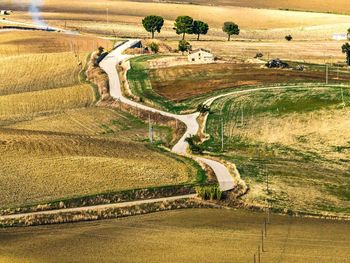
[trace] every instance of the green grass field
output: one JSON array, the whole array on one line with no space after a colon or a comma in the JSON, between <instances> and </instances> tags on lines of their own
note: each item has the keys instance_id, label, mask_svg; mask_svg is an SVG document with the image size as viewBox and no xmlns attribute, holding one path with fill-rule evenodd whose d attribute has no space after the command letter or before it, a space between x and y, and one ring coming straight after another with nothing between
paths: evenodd
<instances>
[{"instance_id":1,"label":"green grass field","mask_svg":"<svg viewBox=\"0 0 350 263\"><path fill-rule=\"evenodd\" d=\"M261 238L261 231L264 220L264 214L238 210L226 210L193 209L157 213L113 220L12 229L0 229L0 261L6 263L26 262L30 263L53 262L149 262L254 262L254 255L257 251ZM272 215L267 230L267 237L264 243L265 252L261 254L261 262L302 263L306 262L313 263L348 262L348 245L350 241L349 222L291 218L292 217Z\"/></svg>"},{"instance_id":2,"label":"green grass field","mask_svg":"<svg viewBox=\"0 0 350 263\"><path fill-rule=\"evenodd\" d=\"M326 213L350 214L349 169L350 147L349 143L350 139L348 131L350 124L347 117L349 113L350 94L348 89L338 87L305 89L301 87L284 90L262 91L229 96L218 100L212 105L212 112L209 116L206 131L212 136L204 145L207 150L235 163L244 179L250 186L251 190L245 198L247 202L255 204L267 204L267 199L274 208L313 213ZM222 120L224 124L224 151L221 150L221 124ZM266 190L267 174L269 182L269 194Z\"/></svg>"}]
</instances>

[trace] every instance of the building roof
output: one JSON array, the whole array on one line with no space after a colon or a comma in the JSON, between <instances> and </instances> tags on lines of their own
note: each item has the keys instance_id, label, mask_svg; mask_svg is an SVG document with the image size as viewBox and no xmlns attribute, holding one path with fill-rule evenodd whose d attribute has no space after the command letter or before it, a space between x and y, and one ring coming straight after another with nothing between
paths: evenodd
<instances>
[{"instance_id":1,"label":"building roof","mask_svg":"<svg viewBox=\"0 0 350 263\"><path fill-rule=\"evenodd\" d=\"M208 50L203 48L198 48L200 49L193 50L191 53L191 54L196 53L202 51L206 52L207 53L212 54L211 51Z\"/></svg>"}]
</instances>

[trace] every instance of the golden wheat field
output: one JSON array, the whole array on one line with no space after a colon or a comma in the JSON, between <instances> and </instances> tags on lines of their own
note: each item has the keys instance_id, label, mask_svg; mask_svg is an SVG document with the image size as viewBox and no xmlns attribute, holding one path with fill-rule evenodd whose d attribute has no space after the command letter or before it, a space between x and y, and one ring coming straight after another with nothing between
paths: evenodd
<instances>
[{"instance_id":1,"label":"golden wheat field","mask_svg":"<svg viewBox=\"0 0 350 263\"><path fill-rule=\"evenodd\" d=\"M142 27L141 21L144 16L155 14L163 16L166 21L160 37L173 38L178 38L172 29L175 18L180 15L189 15L195 18L208 22L211 29L206 39L221 38L225 36L221 29L223 22L234 20L242 28L241 37L245 38L276 39L290 32L301 38L308 38L329 39L332 32L345 32L348 25L348 17L342 15L324 14L305 12L299 12L230 6L208 6L147 2L117 1L75 0L73 7L70 1L46 0L42 10L43 19L50 24L61 27L65 27L86 32L95 32L105 34L115 34L119 36L148 36ZM15 5L9 0L5 0L2 5L10 8L16 11L11 18L22 21L31 21L26 11L29 0L22 1L23 6Z\"/></svg>"},{"instance_id":2,"label":"golden wheat field","mask_svg":"<svg viewBox=\"0 0 350 263\"><path fill-rule=\"evenodd\" d=\"M99 193L137 188L142 188L183 183L194 182L197 177L197 170L191 163L182 158L176 158L172 155L145 146L144 144L110 137L77 135L54 132L40 132L6 129L0 129L1 134L0 159L2 165L0 169L1 201L0 208L20 206L37 203Z\"/></svg>"}]
</instances>

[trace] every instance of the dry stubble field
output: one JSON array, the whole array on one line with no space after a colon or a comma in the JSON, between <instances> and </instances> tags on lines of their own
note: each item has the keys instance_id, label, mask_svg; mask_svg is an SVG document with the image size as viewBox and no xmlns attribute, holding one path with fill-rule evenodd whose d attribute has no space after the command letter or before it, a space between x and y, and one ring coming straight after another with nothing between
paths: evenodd
<instances>
[{"instance_id":1,"label":"dry stubble field","mask_svg":"<svg viewBox=\"0 0 350 263\"><path fill-rule=\"evenodd\" d=\"M0 76L2 80L0 86L0 183L1 187L0 208L13 207L46 202L54 200L120 190L176 184L197 181L198 167L186 159L162 152L142 142L147 138L147 125L128 114L110 109L94 107L95 94L91 86L80 81L79 73L85 63L88 53L99 45L109 47L110 42L87 36L76 36L43 32L0 32ZM162 127L155 127L155 141L167 141L172 130Z\"/></svg>"},{"instance_id":2,"label":"dry stubble field","mask_svg":"<svg viewBox=\"0 0 350 263\"><path fill-rule=\"evenodd\" d=\"M241 38L250 39L282 39L287 34L293 34L294 38L308 39L312 38L323 39L330 39L333 32L345 32L348 27L348 17L340 15L299 12L242 7L238 6L208 6L164 3L121 1L74 0L74 5L69 1L46 0L43 5L42 14L45 21L53 25L81 30L85 32L96 32L104 34L116 34L120 36L149 36L142 27L141 21L144 16L155 14L163 16L166 21L160 37L171 38L178 38L172 29L175 18L180 15L189 15L197 19L207 21L211 28L208 36L203 39L226 38L221 29L223 22L233 20L242 28ZM21 1L22 5L16 5L12 0L5 0L1 2L0 8L12 9L16 11L11 19L29 21L30 19L26 11L30 0Z\"/></svg>"},{"instance_id":3,"label":"dry stubble field","mask_svg":"<svg viewBox=\"0 0 350 263\"><path fill-rule=\"evenodd\" d=\"M254 262L253 257L261 240L261 230L264 220L264 214L244 211L225 210L191 209L156 213L114 220L37 227L5 230L0 230L0 261L6 263L77 262L172 262ZM265 251L261 256L261 262L298 263L313 263L348 262L349 222L302 219L273 215L268 226L267 238L265 242Z\"/></svg>"}]
</instances>

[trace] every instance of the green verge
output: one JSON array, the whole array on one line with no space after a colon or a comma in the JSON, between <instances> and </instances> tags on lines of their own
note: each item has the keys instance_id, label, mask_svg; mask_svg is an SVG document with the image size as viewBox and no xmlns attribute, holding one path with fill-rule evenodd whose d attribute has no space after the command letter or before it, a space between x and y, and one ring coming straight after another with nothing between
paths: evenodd
<instances>
[{"instance_id":1,"label":"green verge","mask_svg":"<svg viewBox=\"0 0 350 263\"><path fill-rule=\"evenodd\" d=\"M180 103L176 103L166 99L155 92L152 88L149 72L150 71L147 65L149 60L162 57L161 55L147 55L134 58L130 60L131 65L131 69L128 71L127 76L129 83L130 88L132 93L137 96L141 98L141 103L151 103L153 107L168 111L168 112L179 113L182 111L187 109L187 105Z\"/></svg>"}]
</instances>

